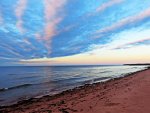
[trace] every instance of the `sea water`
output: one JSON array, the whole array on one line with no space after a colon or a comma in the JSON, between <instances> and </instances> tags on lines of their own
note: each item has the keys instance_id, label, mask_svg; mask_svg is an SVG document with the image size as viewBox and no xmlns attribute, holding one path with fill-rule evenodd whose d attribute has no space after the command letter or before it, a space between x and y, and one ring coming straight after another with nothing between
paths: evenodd
<instances>
[{"instance_id":1,"label":"sea water","mask_svg":"<svg viewBox=\"0 0 150 113\"><path fill-rule=\"evenodd\" d=\"M146 68L146 66L21 66L19 67L0 67L0 106L12 104L17 103L15 102L35 97L37 97L45 95L53 95L61 92L65 90L71 89L75 87L80 86L85 84L89 84L97 82L102 82L115 78L124 76L129 73L135 72Z\"/></svg>"}]
</instances>

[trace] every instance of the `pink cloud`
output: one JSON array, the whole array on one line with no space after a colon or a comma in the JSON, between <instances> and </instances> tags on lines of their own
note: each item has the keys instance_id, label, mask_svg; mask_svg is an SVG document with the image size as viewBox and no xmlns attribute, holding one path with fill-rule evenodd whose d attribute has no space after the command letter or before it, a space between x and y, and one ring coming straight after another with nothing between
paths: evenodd
<instances>
[{"instance_id":1,"label":"pink cloud","mask_svg":"<svg viewBox=\"0 0 150 113\"><path fill-rule=\"evenodd\" d=\"M125 44L117 46L119 47L112 48L114 49L118 49L127 48L131 46L135 46L133 45L136 44L141 43L146 41L150 41L150 38L146 38L144 39L139 40L132 42L127 43Z\"/></svg>"},{"instance_id":2,"label":"pink cloud","mask_svg":"<svg viewBox=\"0 0 150 113\"><path fill-rule=\"evenodd\" d=\"M57 29L57 25L62 21L63 17L62 15L61 17L61 12L63 7L65 4L67 0L44 0L44 4L45 8L44 13L45 17L44 15L45 21L44 34L45 35L41 37L39 36L38 35L38 39L40 39L44 41L45 43L45 47L47 48L48 52L49 55L51 51L51 47L50 46L52 37L53 37L58 33Z\"/></svg>"},{"instance_id":3,"label":"pink cloud","mask_svg":"<svg viewBox=\"0 0 150 113\"><path fill-rule=\"evenodd\" d=\"M97 8L95 8L97 9L83 16L84 19L88 18L86 17L94 16L94 15L103 11L115 5L122 3L124 0L111 0L102 4L99 4L101 5Z\"/></svg>"},{"instance_id":4,"label":"pink cloud","mask_svg":"<svg viewBox=\"0 0 150 113\"><path fill-rule=\"evenodd\" d=\"M122 0L111 0L108 2L104 3L99 7L96 9L96 12L101 12L108 8L109 7L111 7L112 6L120 3L124 1Z\"/></svg>"},{"instance_id":5,"label":"pink cloud","mask_svg":"<svg viewBox=\"0 0 150 113\"><path fill-rule=\"evenodd\" d=\"M96 35L100 34L112 31L117 29L126 25L140 21L148 17L150 17L150 8L148 9L147 9L136 15L125 18L114 24L110 26L104 28L97 31L96 32L95 34L98 34Z\"/></svg>"},{"instance_id":6,"label":"pink cloud","mask_svg":"<svg viewBox=\"0 0 150 113\"><path fill-rule=\"evenodd\" d=\"M22 17L24 13L27 6L27 0L18 0L17 5L15 11L16 16L18 20L16 24L17 28L22 32L24 32L23 23Z\"/></svg>"},{"instance_id":7,"label":"pink cloud","mask_svg":"<svg viewBox=\"0 0 150 113\"><path fill-rule=\"evenodd\" d=\"M51 38L57 34L57 32L56 27L58 23L63 19L61 18L57 18L52 21L48 21L45 26L44 33L45 33L44 40L46 41L50 41Z\"/></svg>"}]
</instances>

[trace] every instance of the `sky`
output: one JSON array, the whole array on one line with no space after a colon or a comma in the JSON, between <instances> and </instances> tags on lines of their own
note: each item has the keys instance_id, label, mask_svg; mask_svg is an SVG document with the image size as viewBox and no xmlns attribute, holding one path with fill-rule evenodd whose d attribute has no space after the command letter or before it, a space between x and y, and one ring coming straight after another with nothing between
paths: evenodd
<instances>
[{"instance_id":1,"label":"sky","mask_svg":"<svg viewBox=\"0 0 150 113\"><path fill-rule=\"evenodd\" d=\"M19 65L84 65L113 64L136 63L150 63L150 0L83 0L0 0L0 66Z\"/></svg>"}]
</instances>

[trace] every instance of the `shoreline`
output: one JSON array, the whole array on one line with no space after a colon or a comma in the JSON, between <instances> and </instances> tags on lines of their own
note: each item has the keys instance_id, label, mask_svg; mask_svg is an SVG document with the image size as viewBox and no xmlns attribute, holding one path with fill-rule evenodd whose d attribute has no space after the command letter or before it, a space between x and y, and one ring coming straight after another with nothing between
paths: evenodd
<instances>
[{"instance_id":1,"label":"shoreline","mask_svg":"<svg viewBox=\"0 0 150 113\"><path fill-rule=\"evenodd\" d=\"M125 80L129 78L134 78L134 76L136 77L135 75L146 71L150 71L150 67L147 67L146 69L131 73L127 74L122 77L112 79L105 82L101 82L90 84L86 84L82 86L76 87L72 89L67 90L57 94L50 96L51 95L46 95L39 98L31 98L27 100L18 101L17 103L12 105L6 106L0 106L0 110L2 113L9 112L13 112L11 111L18 113L15 111L19 109L17 108L20 107L20 112L26 112L26 110L24 108L25 106L29 106L29 109L31 105L32 107L32 104L45 103L45 102L54 103L53 101L59 101L59 103L60 105L56 105L50 104L48 104L52 106L49 106L51 110L44 111L44 112L48 112L48 111L53 113L53 112L55 113L55 111L59 113L59 112L61 113L65 113L62 109L57 111L57 109L55 110L52 109L53 107L56 108L60 106L62 104L62 105L66 103L65 101L68 101L64 99L66 98L67 98L68 94L69 96L72 95L78 95L82 93L86 93L87 94L83 94L81 95L91 94L91 90L93 90L98 87L98 89L101 89L100 93L103 92L103 90L107 90L107 86L109 88L110 86L108 85L113 84L120 84L115 82L118 82L125 79ZM73 112L73 110L68 110L71 111L67 113ZM106 92L104 91L106 94L107 92ZM78 111L77 109L76 113ZM41 113L38 111L37 111L37 112ZM108 94L109 92L108 90ZM62 97L63 99L61 99Z\"/></svg>"},{"instance_id":2,"label":"shoreline","mask_svg":"<svg viewBox=\"0 0 150 113\"><path fill-rule=\"evenodd\" d=\"M114 78L104 81L94 83L81 85L73 88L71 89L65 90L55 94L50 95L52 94L50 94L38 96L26 99L17 101L12 103L13 104L3 105L1 106L0 104L0 109L4 107L4 108L7 107L13 106L21 103L26 103L26 102L34 100L43 98L44 96L44 98L47 97L53 98L53 97L57 96L61 96L63 93L63 96L65 92L66 93L73 91L77 89L81 89L87 86L91 86L97 84L104 84L110 81L111 81L123 78L131 75L145 70L150 69L150 67L146 67L146 69L144 69L134 72L128 73L120 77Z\"/></svg>"}]
</instances>

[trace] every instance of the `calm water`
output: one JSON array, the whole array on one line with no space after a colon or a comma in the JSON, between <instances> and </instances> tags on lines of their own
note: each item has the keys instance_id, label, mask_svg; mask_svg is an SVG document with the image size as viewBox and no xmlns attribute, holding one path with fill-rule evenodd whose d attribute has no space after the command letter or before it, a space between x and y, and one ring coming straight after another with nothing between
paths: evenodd
<instances>
[{"instance_id":1,"label":"calm water","mask_svg":"<svg viewBox=\"0 0 150 113\"><path fill-rule=\"evenodd\" d=\"M146 66L71 66L63 67L65 66L61 66L59 67L0 67L0 105L6 105L14 103L20 100L27 99L32 97L36 97L45 95L49 94L52 95L68 89L69 89L88 83L106 81L110 79L123 76L128 73L135 72L146 68Z\"/></svg>"}]
</instances>

